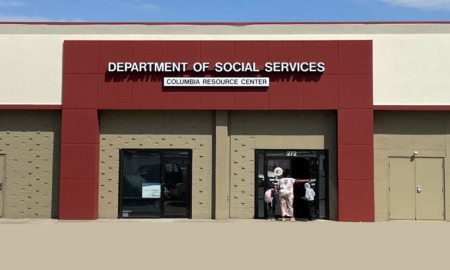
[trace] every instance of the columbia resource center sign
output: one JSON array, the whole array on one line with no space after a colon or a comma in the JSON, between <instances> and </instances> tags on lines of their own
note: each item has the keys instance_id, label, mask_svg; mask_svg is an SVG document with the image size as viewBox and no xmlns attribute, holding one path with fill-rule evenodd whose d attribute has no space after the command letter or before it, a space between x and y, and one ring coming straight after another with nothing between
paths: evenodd
<instances>
[{"instance_id":1,"label":"columbia resource center sign","mask_svg":"<svg viewBox=\"0 0 450 270\"><path fill-rule=\"evenodd\" d=\"M224 63L218 62L214 64L213 71L219 74L235 72L234 73L244 72L251 73L265 72L270 73L323 73L325 70L325 63L321 62L266 62L262 70L258 69L255 62L228 62ZM253 77L164 77L164 87L268 87L270 81L269 77L258 77ZM108 62L108 72L126 73L130 72L153 73L187 72L189 63L187 62ZM192 72L201 73L209 71L211 66L209 62L197 62L192 65Z\"/></svg>"}]
</instances>

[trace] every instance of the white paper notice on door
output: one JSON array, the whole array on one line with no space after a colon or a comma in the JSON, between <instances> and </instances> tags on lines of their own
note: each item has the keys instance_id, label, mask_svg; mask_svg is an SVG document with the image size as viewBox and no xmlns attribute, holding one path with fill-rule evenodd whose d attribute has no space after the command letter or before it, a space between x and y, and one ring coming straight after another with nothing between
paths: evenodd
<instances>
[{"instance_id":1,"label":"white paper notice on door","mask_svg":"<svg viewBox=\"0 0 450 270\"><path fill-rule=\"evenodd\" d=\"M161 194L161 187L160 183L142 183L142 198L160 198Z\"/></svg>"}]
</instances>

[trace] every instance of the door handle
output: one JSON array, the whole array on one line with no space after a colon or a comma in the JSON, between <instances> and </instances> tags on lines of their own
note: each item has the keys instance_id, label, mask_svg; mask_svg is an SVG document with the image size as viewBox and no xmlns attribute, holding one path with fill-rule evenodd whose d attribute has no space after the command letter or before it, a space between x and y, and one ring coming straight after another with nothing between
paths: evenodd
<instances>
[{"instance_id":1,"label":"door handle","mask_svg":"<svg viewBox=\"0 0 450 270\"><path fill-rule=\"evenodd\" d=\"M0 183L0 192L2 189L3 183Z\"/></svg>"},{"instance_id":2,"label":"door handle","mask_svg":"<svg viewBox=\"0 0 450 270\"><path fill-rule=\"evenodd\" d=\"M421 193L422 191L421 187L419 186L417 186L417 193Z\"/></svg>"}]
</instances>

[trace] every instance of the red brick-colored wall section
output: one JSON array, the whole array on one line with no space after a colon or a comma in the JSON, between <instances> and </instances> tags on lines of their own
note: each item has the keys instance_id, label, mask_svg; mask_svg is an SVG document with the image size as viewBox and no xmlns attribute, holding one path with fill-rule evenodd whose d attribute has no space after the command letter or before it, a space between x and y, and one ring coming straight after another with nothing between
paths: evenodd
<instances>
[{"instance_id":1,"label":"red brick-colored wall section","mask_svg":"<svg viewBox=\"0 0 450 270\"><path fill-rule=\"evenodd\" d=\"M65 55L63 59L64 63L62 120L61 151L60 201L59 214L59 219L98 219L99 142L99 128L97 106L97 84L98 78L97 73L98 52L96 43L76 42L77 41L64 44Z\"/></svg>"},{"instance_id":2,"label":"red brick-colored wall section","mask_svg":"<svg viewBox=\"0 0 450 270\"><path fill-rule=\"evenodd\" d=\"M354 76L366 71L352 66L354 62L358 63L359 59L351 59L347 65L342 67L338 60L339 56L339 44L345 44L350 41L187 41L85 41L93 47L97 46L97 54L91 52L86 55L98 58L98 68L94 73L91 67L85 67L84 75L98 76L98 109L165 109L220 110L293 110L316 109L338 109L339 98L338 85L342 74L351 75L352 68L357 71ZM165 76L265 76L270 77L270 87L266 88L164 88L162 81ZM262 70L265 62L284 62L324 61L327 69L323 74L313 73L267 73L263 72L231 73L216 73L212 70L216 62L255 62L258 69ZM175 73L107 73L108 62L189 62L188 71L194 62L210 62L210 70L205 73L197 73L190 71L183 74ZM92 59L86 64L93 65ZM362 42L371 44L371 40ZM359 89L354 94L360 94ZM67 41L68 45L74 41ZM65 50L65 54L71 52Z\"/></svg>"},{"instance_id":3,"label":"red brick-colored wall section","mask_svg":"<svg viewBox=\"0 0 450 270\"><path fill-rule=\"evenodd\" d=\"M374 221L374 192L373 123L373 117L372 48L372 43L363 41L353 41L351 42L338 42L338 60L340 71L338 87L338 147L338 220L343 221Z\"/></svg>"},{"instance_id":4,"label":"red brick-colored wall section","mask_svg":"<svg viewBox=\"0 0 450 270\"><path fill-rule=\"evenodd\" d=\"M372 41L65 41L64 46L63 108L60 219L92 219L97 217L98 190L98 147L99 133L97 113L98 109L178 110L338 110L338 219L344 221L374 221L373 182L373 113L372 90ZM270 86L265 88L163 88L163 76L265 76L270 77ZM314 73L301 74L297 73L215 73L212 68L216 62L255 62L258 69L262 70L265 62L284 62L301 62L305 61L324 62L326 69L322 74ZM210 62L211 69L203 74L189 71L182 74L172 73L107 73L108 62L189 62L188 71L194 62Z\"/></svg>"}]
</instances>

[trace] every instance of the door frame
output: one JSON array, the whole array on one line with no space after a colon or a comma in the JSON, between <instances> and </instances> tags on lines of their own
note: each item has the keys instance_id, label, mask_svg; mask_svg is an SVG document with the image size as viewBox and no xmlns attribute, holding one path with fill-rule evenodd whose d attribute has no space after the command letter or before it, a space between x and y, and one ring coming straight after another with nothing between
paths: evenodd
<instances>
[{"instance_id":1,"label":"door frame","mask_svg":"<svg viewBox=\"0 0 450 270\"><path fill-rule=\"evenodd\" d=\"M325 158L323 163L325 174L325 218L326 220L330 218L329 193L329 153L328 149L255 149L254 156L254 179L254 216L258 219L258 155L262 153L264 156L264 178L268 177L267 172L267 163L268 159L282 159L289 158L290 165L292 168L292 158L302 158L301 154L298 156L289 156L287 153L290 152L314 152L317 157L319 163L320 161L319 157L322 153ZM275 157L268 157L267 154L271 152L286 152L285 156ZM319 211L319 198L315 202L316 211ZM318 186L316 193L316 198L318 198Z\"/></svg>"},{"instance_id":2,"label":"door frame","mask_svg":"<svg viewBox=\"0 0 450 270\"><path fill-rule=\"evenodd\" d=\"M165 177L166 177L165 172L165 161L170 159L175 160L187 160L188 162L187 177L187 192L186 190L187 196L188 196L186 202L188 215L187 213L186 217L182 217L175 215L166 215L164 209L164 200L161 200L161 214L160 218L191 218L192 214L192 151L188 151L189 154L187 158L185 157L175 157L165 156L163 152L161 159L161 181L164 181L164 185L166 180ZM179 149L175 150L172 151L180 151ZM185 151L186 150L181 150L181 151ZM168 150L170 151L173 149Z\"/></svg>"}]
</instances>

